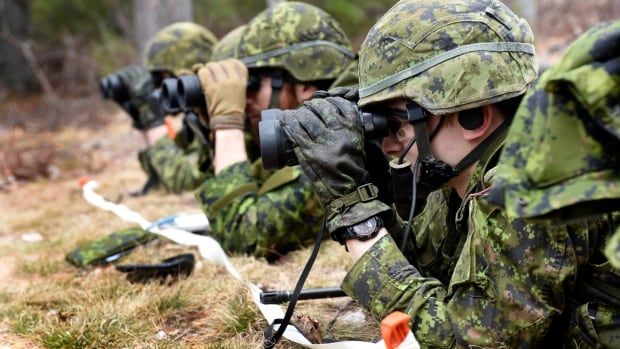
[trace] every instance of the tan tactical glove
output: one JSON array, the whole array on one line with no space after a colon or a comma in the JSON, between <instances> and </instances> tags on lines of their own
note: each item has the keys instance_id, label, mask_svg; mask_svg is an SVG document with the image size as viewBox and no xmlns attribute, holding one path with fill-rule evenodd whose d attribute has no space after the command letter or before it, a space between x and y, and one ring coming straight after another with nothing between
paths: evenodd
<instances>
[{"instance_id":1,"label":"tan tactical glove","mask_svg":"<svg viewBox=\"0 0 620 349\"><path fill-rule=\"evenodd\" d=\"M209 124L212 131L220 129L244 129L245 121L246 92L248 76L248 71L245 65L241 61L234 59L229 59L222 61L209 63L198 70L198 74L202 87L205 96L209 118Z\"/></svg>"}]
</instances>

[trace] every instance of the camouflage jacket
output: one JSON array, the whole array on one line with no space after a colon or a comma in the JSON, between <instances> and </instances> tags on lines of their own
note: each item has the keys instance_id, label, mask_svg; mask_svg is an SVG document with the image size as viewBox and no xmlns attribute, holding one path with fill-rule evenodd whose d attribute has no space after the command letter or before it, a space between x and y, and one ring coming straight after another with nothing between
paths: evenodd
<instances>
[{"instance_id":1,"label":"camouflage jacket","mask_svg":"<svg viewBox=\"0 0 620 349\"><path fill-rule=\"evenodd\" d=\"M557 226L537 225L517 219L509 219L502 210L486 202L484 198L493 179L494 165L498 152L496 147L482 157L471 176L465 201L449 190L432 193L423 211L414 222L413 237L404 255L398 248L392 236L385 236L376 243L356 262L343 281L342 288L380 320L395 310L404 311L412 316L411 327L421 346L445 348L470 346L524 348L540 345L552 339L552 347L558 347L560 338L587 347L574 333L575 327L567 318L572 311L562 312L568 304L583 304L587 302L578 297L589 297L575 288L579 267L585 263L593 252L597 231L604 228L597 225ZM611 313L600 307L601 317L608 317ZM576 306L573 313L584 312L583 306ZM567 335L552 337L559 332Z\"/></svg>"},{"instance_id":2,"label":"camouflage jacket","mask_svg":"<svg viewBox=\"0 0 620 349\"><path fill-rule=\"evenodd\" d=\"M315 197L309 182L298 167L286 167L277 171L264 171L260 158L253 163L243 162L232 165L201 185L195 194L210 222L212 233L226 251L253 254L271 261L292 250L311 243L320 229L320 224L323 211Z\"/></svg>"},{"instance_id":3,"label":"camouflage jacket","mask_svg":"<svg viewBox=\"0 0 620 349\"><path fill-rule=\"evenodd\" d=\"M165 136L156 141L154 145L140 152L138 156L142 168L148 176L154 176L157 180L157 186L173 193L180 193L184 191L195 190L206 180L213 177L213 151L210 145L203 145L196 136L193 141L188 143L180 131L173 140ZM250 132L245 132L245 139L249 159L257 159L259 150Z\"/></svg>"},{"instance_id":4,"label":"camouflage jacket","mask_svg":"<svg viewBox=\"0 0 620 349\"><path fill-rule=\"evenodd\" d=\"M150 176L155 176L159 187L162 187L169 192L178 193L188 190L192 190L196 188L203 182L212 175L211 162L212 157L209 151L197 141L195 141L188 145L181 146L176 142L168 137L163 137L158 140L150 147L140 152L138 156L142 169Z\"/></svg>"}]
</instances>

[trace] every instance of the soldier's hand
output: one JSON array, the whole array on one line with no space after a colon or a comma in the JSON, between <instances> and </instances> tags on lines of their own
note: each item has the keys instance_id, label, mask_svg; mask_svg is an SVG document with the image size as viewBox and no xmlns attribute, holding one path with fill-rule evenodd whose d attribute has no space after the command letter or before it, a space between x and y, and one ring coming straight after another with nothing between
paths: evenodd
<instances>
[{"instance_id":1,"label":"soldier's hand","mask_svg":"<svg viewBox=\"0 0 620 349\"><path fill-rule=\"evenodd\" d=\"M121 70L118 74L126 85L130 100L122 105L125 110L129 113L132 118L134 127L140 130L146 130L163 124L163 116L155 114L151 109L149 103L149 96L155 89L150 72L146 68L139 66L132 66Z\"/></svg>"},{"instance_id":2,"label":"soldier's hand","mask_svg":"<svg viewBox=\"0 0 620 349\"><path fill-rule=\"evenodd\" d=\"M332 232L342 227L351 226L377 214L390 210L388 206L377 199L377 188L371 184L369 172L365 168L364 135L361 123L358 119L357 104L341 97L333 97L326 93L324 98L315 98L307 102L299 109L286 112L280 121L283 129L287 136L295 145L294 150L302 169L313 185L315 193L325 208L328 215L327 229Z\"/></svg>"},{"instance_id":3,"label":"soldier's hand","mask_svg":"<svg viewBox=\"0 0 620 349\"><path fill-rule=\"evenodd\" d=\"M230 59L222 61L209 63L199 69L198 74L204 92L209 118L209 125L211 130L214 131L221 129L244 129L245 121L246 92L248 76L248 71L245 65L241 61L234 59Z\"/></svg>"}]
</instances>

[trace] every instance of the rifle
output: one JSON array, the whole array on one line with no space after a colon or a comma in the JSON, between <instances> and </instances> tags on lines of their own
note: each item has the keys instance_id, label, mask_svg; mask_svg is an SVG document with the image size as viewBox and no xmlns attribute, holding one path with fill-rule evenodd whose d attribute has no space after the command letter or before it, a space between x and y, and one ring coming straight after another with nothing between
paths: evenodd
<instances>
[{"instance_id":1,"label":"rifle","mask_svg":"<svg viewBox=\"0 0 620 349\"><path fill-rule=\"evenodd\" d=\"M324 288L305 289L300 292L298 300L305 300L329 298L342 297L347 296L340 287L330 287ZM264 304L281 304L289 301L293 293L292 291L281 290L279 291L268 291L260 293L260 301Z\"/></svg>"}]
</instances>

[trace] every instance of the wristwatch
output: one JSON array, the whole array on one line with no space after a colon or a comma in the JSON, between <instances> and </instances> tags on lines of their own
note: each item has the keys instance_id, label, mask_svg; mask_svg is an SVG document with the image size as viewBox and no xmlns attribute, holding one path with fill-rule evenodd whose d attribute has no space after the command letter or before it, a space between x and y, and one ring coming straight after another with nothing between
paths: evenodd
<instances>
[{"instance_id":1,"label":"wristwatch","mask_svg":"<svg viewBox=\"0 0 620 349\"><path fill-rule=\"evenodd\" d=\"M384 227L384 222L379 216L373 216L368 219L357 224L344 228L338 230L331 234L332 239L339 242L343 246L347 240L356 239L361 241L365 241L375 237L378 233L381 228Z\"/></svg>"}]
</instances>

